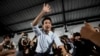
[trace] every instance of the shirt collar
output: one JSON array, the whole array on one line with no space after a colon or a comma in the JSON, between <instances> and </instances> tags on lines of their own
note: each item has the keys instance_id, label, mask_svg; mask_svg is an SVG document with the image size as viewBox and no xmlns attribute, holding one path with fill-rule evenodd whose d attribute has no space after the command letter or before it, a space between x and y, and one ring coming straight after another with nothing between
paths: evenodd
<instances>
[{"instance_id":1,"label":"shirt collar","mask_svg":"<svg viewBox=\"0 0 100 56\"><path fill-rule=\"evenodd\" d=\"M48 32L50 33L46 34L44 30L41 31L44 33L44 34L49 35L53 33L54 32L50 31Z\"/></svg>"}]
</instances>

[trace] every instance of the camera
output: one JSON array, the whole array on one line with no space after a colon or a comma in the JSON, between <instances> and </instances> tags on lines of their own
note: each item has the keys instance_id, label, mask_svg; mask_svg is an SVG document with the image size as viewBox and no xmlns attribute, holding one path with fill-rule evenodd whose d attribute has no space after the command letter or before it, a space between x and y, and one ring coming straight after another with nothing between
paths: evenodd
<instances>
[{"instance_id":1,"label":"camera","mask_svg":"<svg viewBox=\"0 0 100 56\"><path fill-rule=\"evenodd\" d=\"M24 32L22 34L21 41L21 45L24 46L28 46L29 44L28 34Z\"/></svg>"},{"instance_id":2,"label":"camera","mask_svg":"<svg viewBox=\"0 0 100 56\"><path fill-rule=\"evenodd\" d=\"M24 46L27 46L28 44L28 38L24 36L23 38L22 36L22 42Z\"/></svg>"},{"instance_id":3,"label":"camera","mask_svg":"<svg viewBox=\"0 0 100 56\"><path fill-rule=\"evenodd\" d=\"M14 49L14 46L12 42L11 41L7 41L3 44L3 48L7 50Z\"/></svg>"}]
</instances>

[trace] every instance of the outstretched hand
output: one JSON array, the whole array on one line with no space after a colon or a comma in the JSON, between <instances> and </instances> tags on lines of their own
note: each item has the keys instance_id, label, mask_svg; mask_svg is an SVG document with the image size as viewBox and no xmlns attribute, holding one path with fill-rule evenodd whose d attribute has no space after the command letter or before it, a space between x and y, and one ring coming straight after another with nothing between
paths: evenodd
<instances>
[{"instance_id":1,"label":"outstretched hand","mask_svg":"<svg viewBox=\"0 0 100 56\"><path fill-rule=\"evenodd\" d=\"M26 33L22 32L21 35L22 36Z\"/></svg>"},{"instance_id":2,"label":"outstretched hand","mask_svg":"<svg viewBox=\"0 0 100 56\"><path fill-rule=\"evenodd\" d=\"M93 34L95 31L95 30L89 23L85 22L83 23L86 25L81 28L81 32L80 32L82 37L86 39L90 39Z\"/></svg>"},{"instance_id":3,"label":"outstretched hand","mask_svg":"<svg viewBox=\"0 0 100 56\"><path fill-rule=\"evenodd\" d=\"M47 13L51 11L51 8L49 4L45 4L44 2L42 11L46 13Z\"/></svg>"}]
</instances>

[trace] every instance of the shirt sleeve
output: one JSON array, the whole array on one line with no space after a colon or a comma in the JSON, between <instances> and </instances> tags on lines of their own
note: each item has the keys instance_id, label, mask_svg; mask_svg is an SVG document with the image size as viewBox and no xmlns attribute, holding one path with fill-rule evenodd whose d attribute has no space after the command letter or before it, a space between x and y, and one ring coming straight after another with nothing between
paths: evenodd
<instances>
[{"instance_id":1,"label":"shirt sleeve","mask_svg":"<svg viewBox=\"0 0 100 56\"><path fill-rule=\"evenodd\" d=\"M36 36L37 36L41 35L41 31L38 25L34 26L33 27L31 22L32 29L34 33L35 31Z\"/></svg>"},{"instance_id":2,"label":"shirt sleeve","mask_svg":"<svg viewBox=\"0 0 100 56\"><path fill-rule=\"evenodd\" d=\"M62 42L61 42L59 37L55 34L54 35L54 41L57 47L61 46L62 44L63 46Z\"/></svg>"}]
</instances>

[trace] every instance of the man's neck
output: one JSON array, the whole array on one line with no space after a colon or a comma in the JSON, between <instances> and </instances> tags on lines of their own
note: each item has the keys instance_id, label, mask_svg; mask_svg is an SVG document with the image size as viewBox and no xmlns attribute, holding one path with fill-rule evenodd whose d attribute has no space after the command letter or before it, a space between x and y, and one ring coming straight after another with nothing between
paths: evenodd
<instances>
[{"instance_id":1,"label":"man's neck","mask_svg":"<svg viewBox=\"0 0 100 56\"><path fill-rule=\"evenodd\" d=\"M48 35L49 33L49 31L45 31L44 29L44 33Z\"/></svg>"},{"instance_id":2,"label":"man's neck","mask_svg":"<svg viewBox=\"0 0 100 56\"><path fill-rule=\"evenodd\" d=\"M45 31L45 32L48 36L49 31Z\"/></svg>"}]
</instances>

